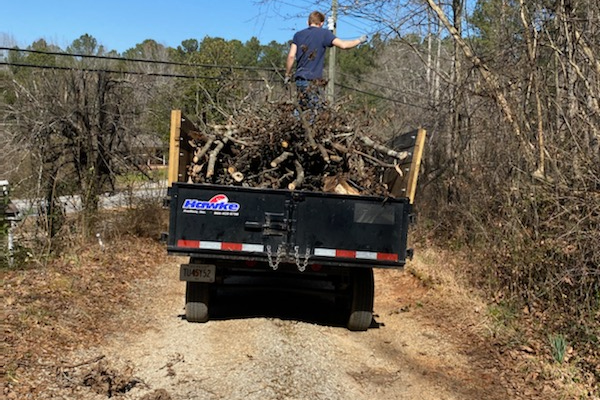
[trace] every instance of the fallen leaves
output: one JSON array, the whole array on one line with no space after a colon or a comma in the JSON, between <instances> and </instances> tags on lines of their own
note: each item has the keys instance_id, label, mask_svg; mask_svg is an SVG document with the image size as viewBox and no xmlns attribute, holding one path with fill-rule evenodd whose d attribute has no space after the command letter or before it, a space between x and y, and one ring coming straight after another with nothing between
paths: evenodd
<instances>
[{"instance_id":1,"label":"fallen leaves","mask_svg":"<svg viewBox=\"0 0 600 400\"><path fill-rule=\"evenodd\" d=\"M92 346L100 342L109 331L118 329L120 312L139 294L131 291L131 282L151 277L155 270L166 262L166 253L163 247L149 239L126 237L106 243L110 251L102 251L97 244L89 244L73 249L69 253L48 261L46 265L27 269L3 271L3 292L5 315L5 376L4 395L10 398L22 398L44 392L45 383L38 378L43 375L48 379L54 379L49 370L63 364L61 358L69 351ZM98 385L111 385L109 390L119 390L126 387L104 373L105 380L98 380Z\"/></svg>"}]
</instances>

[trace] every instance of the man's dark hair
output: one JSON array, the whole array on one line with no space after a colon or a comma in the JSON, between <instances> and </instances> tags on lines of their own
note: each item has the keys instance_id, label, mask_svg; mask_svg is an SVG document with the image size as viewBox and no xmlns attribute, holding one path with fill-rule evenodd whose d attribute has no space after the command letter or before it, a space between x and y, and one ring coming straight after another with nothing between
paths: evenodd
<instances>
[{"instance_id":1,"label":"man's dark hair","mask_svg":"<svg viewBox=\"0 0 600 400\"><path fill-rule=\"evenodd\" d=\"M325 20L325 15L322 13L318 11L313 11L309 16L308 20L308 24L310 25L315 24L320 24L324 22Z\"/></svg>"}]
</instances>

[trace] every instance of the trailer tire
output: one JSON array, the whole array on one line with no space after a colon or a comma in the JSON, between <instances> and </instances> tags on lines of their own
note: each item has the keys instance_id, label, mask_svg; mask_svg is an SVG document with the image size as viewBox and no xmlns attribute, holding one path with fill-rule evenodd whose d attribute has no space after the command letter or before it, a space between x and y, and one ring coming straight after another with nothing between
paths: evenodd
<instances>
[{"instance_id":1,"label":"trailer tire","mask_svg":"<svg viewBox=\"0 0 600 400\"><path fill-rule=\"evenodd\" d=\"M208 321L209 317L210 284L206 283L192 282L186 282L186 294L185 317L188 322L194 322L203 323Z\"/></svg>"},{"instance_id":2,"label":"trailer tire","mask_svg":"<svg viewBox=\"0 0 600 400\"><path fill-rule=\"evenodd\" d=\"M373 315L374 291L373 268L356 268L352 273L352 300L350 314L347 326L350 331L365 331L371 326Z\"/></svg>"}]
</instances>

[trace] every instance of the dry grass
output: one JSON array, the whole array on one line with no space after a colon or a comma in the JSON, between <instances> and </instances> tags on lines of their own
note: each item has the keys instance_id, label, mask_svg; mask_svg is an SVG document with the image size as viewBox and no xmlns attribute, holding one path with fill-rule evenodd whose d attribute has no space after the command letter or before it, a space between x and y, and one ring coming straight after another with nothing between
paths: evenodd
<instances>
[{"instance_id":1,"label":"dry grass","mask_svg":"<svg viewBox=\"0 0 600 400\"><path fill-rule=\"evenodd\" d=\"M459 332L472 336L474 352L489 353L489 359L496 358L501 367L500 372L507 387L521 385L521 392L540 390L551 398L578 399L598 399L600 395L598 391L596 377L586 368L582 366L582 357L594 357L588 353L580 354L570 343L566 345L563 363L558 363L553 354L552 342L546 333L546 321L549 316L531 312L526 309L516 309L499 294L497 298L490 298L488 292L477 287L473 283L484 267L475 263L463 252L443 250L430 245L424 248L417 248L415 259L407 265L407 271L419 279L425 287L430 288L426 301L436 305L435 310L441 315L440 319L451 321L452 325L447 327L449 335ZM593 364L600 365L600 360L590 358L584 364L588 366ZM497 368L497 366L486 366L486 360L482 367Z\"/></svg>"},{"instance_id":2,"label":"dry grass","mask_svg":"<svg viewBox=\"0 0 600 400\"><path fill-rule=\"evenodd\" d=\"M73 350L87 348L101 342L106 334L119 329L119 317L141 294L135 287L137 281L152 277L157 269L166 263L166 251L161 244L153 240L128 236L107 242L102 249L97 242L72 248L67 252L43 265L3 271L3 293L5 313L4 368L4 396L10 395L14 398L25 398L29 395L33 396L44 388L44 383L39 381L40 370L51 371L59 367L64 355Z\"/></svg>"}]
</instances>

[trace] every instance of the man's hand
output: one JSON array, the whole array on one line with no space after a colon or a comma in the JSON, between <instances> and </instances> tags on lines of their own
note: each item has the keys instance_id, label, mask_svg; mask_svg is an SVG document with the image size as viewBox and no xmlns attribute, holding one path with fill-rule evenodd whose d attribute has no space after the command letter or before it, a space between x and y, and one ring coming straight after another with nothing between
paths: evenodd
<instances>
[{"instance_id":1,"label":"man's hand","mask_svg":"<svg viewBox=\"0 0 600 400\"><path fill-rule=\"evenodd\" d=\"M283 80L284 85L288 85L290 83L291 77L287 75L284 78L284 82Z\"/></svg>"},{"instance_id":2,"label":"man's hand","mask_svg":"<svg viewBox=\"0 0 600 400\"><path fill-rule=\"evenodd\" d=\"M359 39L360 44L362 44L366 42L367 42L368 37L366 36L368 35L362 35Z\"/></svg>"}]
</instances>

